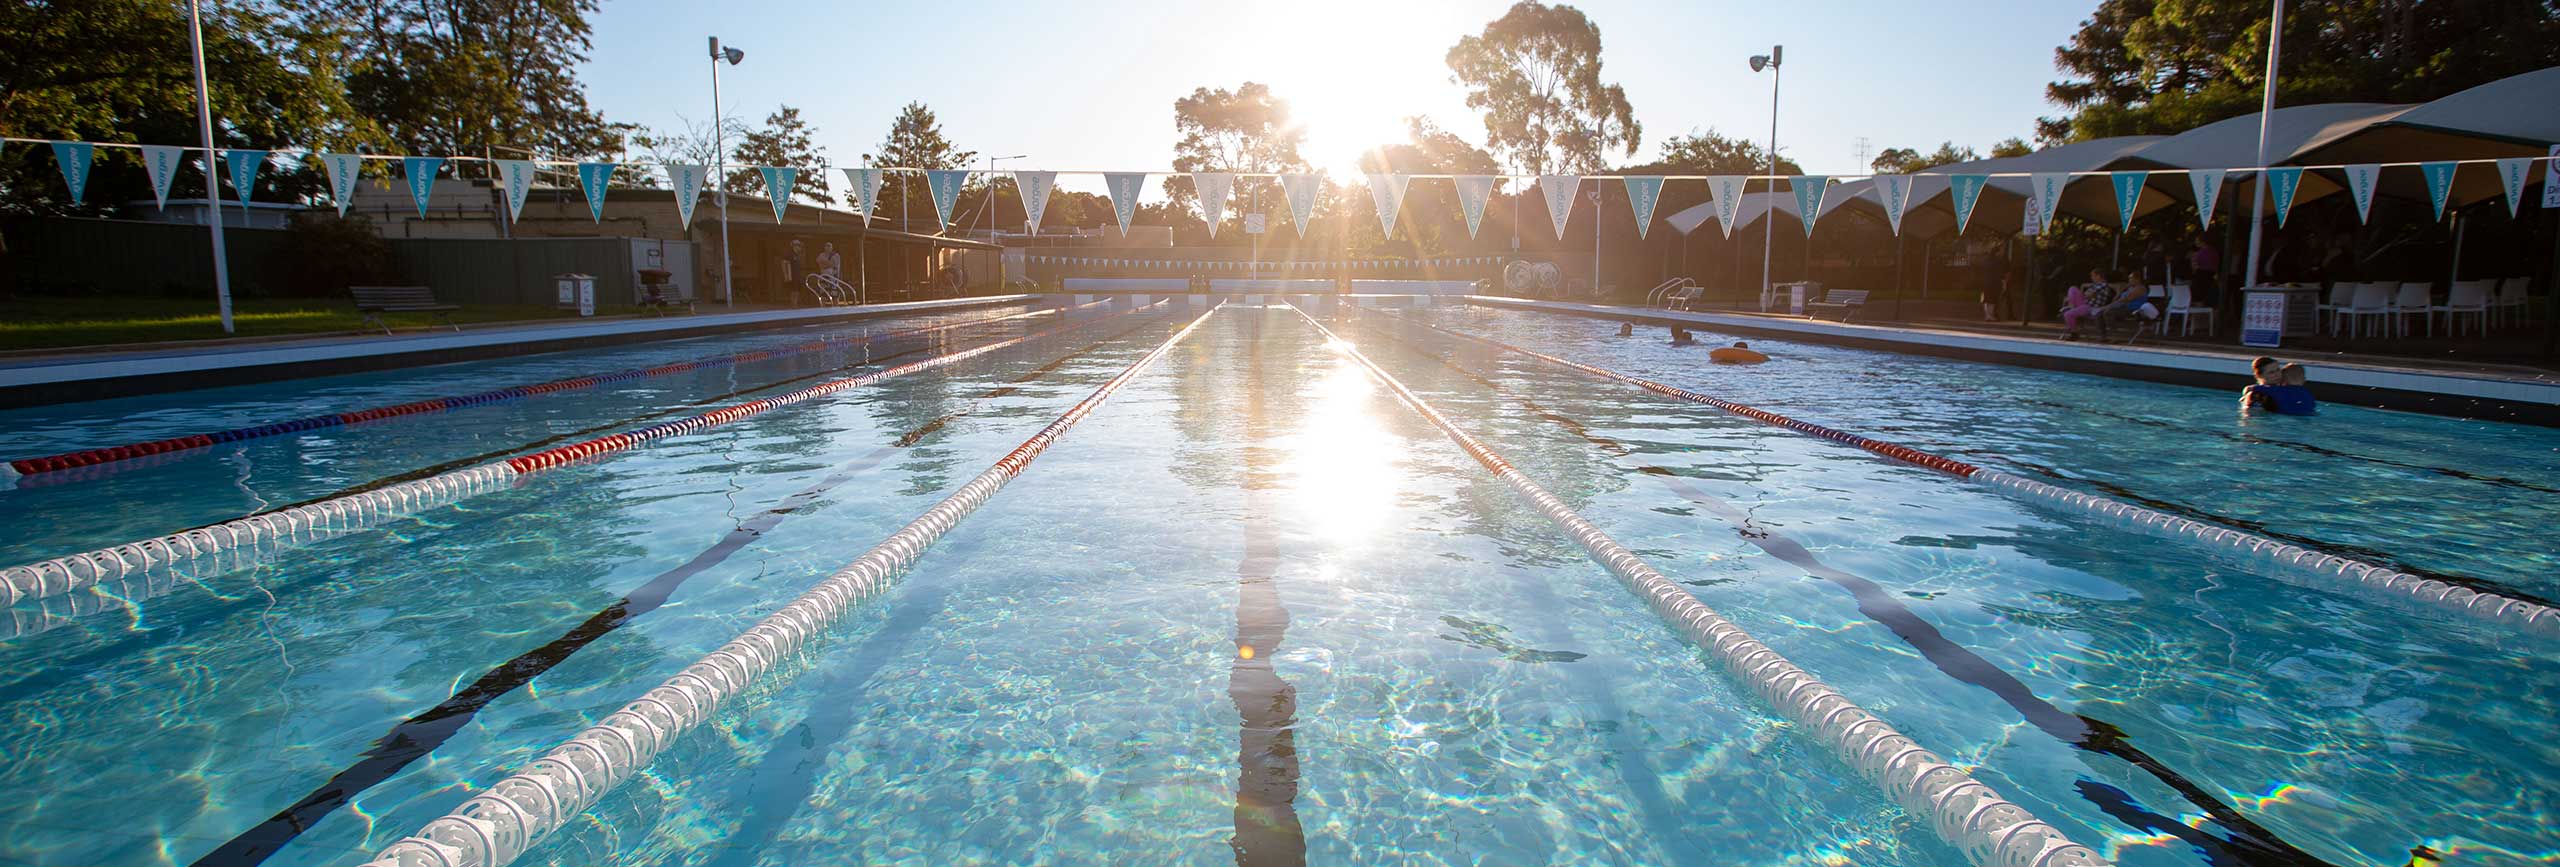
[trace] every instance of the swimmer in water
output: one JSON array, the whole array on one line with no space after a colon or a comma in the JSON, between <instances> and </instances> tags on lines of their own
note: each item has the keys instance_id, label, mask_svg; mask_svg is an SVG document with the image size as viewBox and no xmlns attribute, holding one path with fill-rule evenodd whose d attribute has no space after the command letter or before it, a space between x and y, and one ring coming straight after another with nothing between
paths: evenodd
<instances>
[{"instance_id":1,"label":"swimmer in water","mask_svg":"<svg viewBox=\"0 0 2560 867\"><path fill-rule=\"evenodd\" d=\"M1691 333L1684 328L1673 326L1671 330L1671 337L1670 346L1685 346L1694 345L1695 341Z\"/></svg>"},{"instance_id":2,"label":"swimmer in water","mask_svg":"<svg viewBox=\"0 0 2560 867\"><path fill-rule=\"evenodd\" d=\"M1617 336L1622 337L1628 337L1633 336L1634 331L1632 321L1622 322L1617 332Z\"/></svg>"},{"instance_id":3,"label":"swimmer in water","mask_svg":"<svg viewBox=\"0 0 2560 867\"><path fill-rule=\"evenodd\" d=\"M1748 347L1747 342L1737 340L1732 346L1714 349L1710 353L1710 360L1716 363L1735 364L1756 364L1768 361L1768 356Z\"/></svg>"}]
</instances>

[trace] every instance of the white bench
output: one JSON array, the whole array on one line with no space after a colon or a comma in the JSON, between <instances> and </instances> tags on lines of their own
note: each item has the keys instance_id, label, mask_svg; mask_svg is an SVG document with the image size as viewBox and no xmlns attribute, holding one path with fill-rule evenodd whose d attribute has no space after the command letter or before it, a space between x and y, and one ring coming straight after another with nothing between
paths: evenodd
<instances>
[{"instance_id":1,"label":"white bench","mask_svg":"<svg viewBox=\"0 0 2560 867\"><path fill-rule=\"evenodd\" d=\"M1808 315L1819 319L1819 311L1825 309L1834 309L1840 311L1839 321L1845 322L1852 318L1858 309L1865 304L1870 294L1870 290L1829 289L1825 293L1821 301L1807 301Z\"/></svg>"}]
</instances>

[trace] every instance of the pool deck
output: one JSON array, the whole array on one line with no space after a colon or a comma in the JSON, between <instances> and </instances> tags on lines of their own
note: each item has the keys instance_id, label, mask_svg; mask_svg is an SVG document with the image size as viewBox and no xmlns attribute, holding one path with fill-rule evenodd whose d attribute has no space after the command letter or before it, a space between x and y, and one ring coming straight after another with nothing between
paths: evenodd
<instances>
[{"instance_id":1,"label":"pool deck","mask_svg":"<svg viewBox=\"0 0 2560 867\"><path fill-rule=\"evenodd\" d=\"M22 407L540 353L573 349L1023 302L1037 296L1004 295L839 307L483 325L460 331L435 331L389 335L367 334L239 341L208 341L205 345L118 351L70 351L0 359L0 409Z\"/></svg>"},{"instance_id":2,"label":"pool deck","mask_svg":"<svg viewBox=\"0 0 2560 867\"><path fill-rule=\"evenodd\" d=\"M2261 353L2310 364L2314 387L2324 401L2487 420L2560 426L2560 373L2503 365L2410 362L2373 356L2342 356L2229 346L2098 344L1949 328L1837 322L1782 315L1689 311L1470 295L1468 302L1491 307L1530 310L1661 325L1681 324L1705 330L1924 354L2167 383L2236 390L2251 382L2249 361Z\"/></svg>"}]
</instances>

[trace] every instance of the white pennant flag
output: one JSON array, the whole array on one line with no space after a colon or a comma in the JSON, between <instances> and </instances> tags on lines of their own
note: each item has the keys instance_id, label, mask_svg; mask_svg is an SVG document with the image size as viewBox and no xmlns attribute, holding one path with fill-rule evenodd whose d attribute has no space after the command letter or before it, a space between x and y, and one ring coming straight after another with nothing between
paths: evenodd
<instances>
[{"instance_id":1,"label":"white pennant flag","mask_svg":"<svg viewBox=\"0 0 2560 867\"><path fill-rule=\"evenodd\" d=\"M339 214L342 218L353 203L360 174L362 157L358 154L338 153L321 153L316 155L323 166L328 177L332 198Z\"/></svg>"},{"instance_id":2,"label":"white pennant flag","mask_svg":"<svg viewBox=\"0 0 2560 867\"><path fill-rule=\"evenodd\" d=\"M1748 177L1744 176L1712 176L1707 178L1711 201L1715 207L1718 221L1725 236L1729 239L1733 234Z\"/></svg>"},{"instance_id":3,"label":"white pennant flag","mask_svg":"<svg viewBox=\"0 0 2560 867\"><path fill-rule=\"evenodd\" d=\"M701 165L671 164L664 166L679 210L679 226L689 229L704 180L705 167Z\"/></svg>"},{"instance_id":4,"label":"white pennant flag","mask_svg":"<svg viewBox=\"0 0 2560 867\"><path fill-rule=\"evenodd\" d=\"M1127 235L1144 189L1147 175L1143 173L1106 173L1104 177L1108 194L1112 200L1119 227L1123 238Z\"/></svg>"},{"instance_id":5,"label":"white pennant flag","mask_svg":"<svg viewBox=\"0 0 2560 867\"><path fill-rule=\"evenodd\" d=\"M1367 181L1382 227L1382 233L1389 238L1393 238L1395 225L1411 177L1404 174L1368 174Z\"/></svg>"},{"instance_id":6,"label":"white pennant flag","mask_svg":"<svg viewBox=\"0 0 2560 867\"><path fill-rule=\"evenodd\" d=\"M143 163L154 190L158 206L164 210L174 178L185 161L185 149L177 146L143 145L140 150Z\"/></svg>"},{"instance_id":7,"label":"white pennant flag","mask_svg":"<svg viewBox=\"0 0 2560 867\"><path fill-rule=\"evenodd\" d=\"M2532 164L2539 158L2532 157L2500 158L2495 165L2502 184L2511 217L2516 216L2521 205L2523 190L2526 185Z\"/></svg>"},{"instance_id":8,"label":"white pennant flag","mask_svg":"<svg viewBox=\"0 0 2560 867\"><path fill-rule=\"evenodd\" d=\"M1547 205L1557 238L1562 241L1573 206L1580 178L1575 175L1550 174L1540 176L1538 183Z\"/></svg>"},{"instance_id":9,"label":"white pennant flag","mask_svg":"<svg viewBox=\"0 0 2560 867\"><path fill-rule=\"evenodd\" d=\"M1215 238L1232 192L1235 176L1231 173L1192 173L1191 177L1210 237Z\"/></svg>"},{"instance_id":10,"label":"white pennant flag","mask_svg":"<svg viewBox=\"0 0 2560 867\"><path fill-rule=\"evenodd\" d=\"M1299 235L1303 237L1312 213L1323 177L1316 174L1298 173L1281 175L1280 179Z\"/></svg>"},{"instance_id":11,"label":"white pennant flag","mask_svg":"<svg viewBox=\"0 0 2560 867\"><path fill-rule=\"evenodd\" d=\"M2368 222L2369 213L2374 197L2380 166L2375 164L2345 165L2342 172L2358 213L2360 225Z\"/></svg>"},{"instance_id":12,"label":"white pennant flag","mask_svg":"<svg viewBox=\"0 0 2560 867\"><path fill-rule=\"evenodd\" d=\"M2070 178L2069 172L2044 172L2030 174L2030 184L2031 230L2025 234L2041 234L2044 229L2050 226L2057 210L2060 197Z\"/></svg>"},{"instance_id":13,"label":"white pennant flag","mask_svg":"<svg viewBox=\"0 0 2560 867\"><path fill-rule=\"evenodd\" d=\"M529 195L529 189L535 173L535 165L529 160L495 160L511 223L519 221L522 208Z\"/></svg>"},{"instance_id":14,"label":"white pennant flag","mask_svg":"<svg viewBox=\"0 0 2560 867\"><path fill-rule=\"evenodd\" d=\"M1489 175L1463 175L1453 179L1470 238L1475 238L1485 213L1496 179Z\"/></svg>"},{"instance_id":15,"label":"white pennant flag","mask_svg":"<svg viewBox=\"0 0 2560 867\"><path fill-rule=\"evenodd\" d=\"M2216 201L2221 191L2226 169L2193 169L2188 172L2201 228L2209 228Z\"/></svg>"},{"instance_id":16,"label":"white pennant flag","mask_svg":"<svg viewBox=\"0 0 2560 867\"><path fill-rule=\"evenodd\" d=\"M1037 235L1053 188L1056 171L1015 171L1013 174L1025 211L1030 234Z\"/></svg>"},{"instance_id":17,"label":"white pennant flag","mask_svg":"<svg viewBox=\"0 0 2560 867\"><path fill-rule=\"evenodd\" d=\"M867 222L870 218L884 180L884 172L877 168L842 168L853 189L853 196L858 215Z\"/></svg>"},{"instance_id":18,"label":"white pennant flag","mask_svg":"<svg viewBox=\"0 0 2560 867\"><path fill-rule=\"evenodd\" d=\"M1872 188L1876 198L1886 214L1893 234L1898 237L1901 222L1908 209L1913 178L1906 174L1885 174L1872 177Z\"/></svg>"}]
</instances>

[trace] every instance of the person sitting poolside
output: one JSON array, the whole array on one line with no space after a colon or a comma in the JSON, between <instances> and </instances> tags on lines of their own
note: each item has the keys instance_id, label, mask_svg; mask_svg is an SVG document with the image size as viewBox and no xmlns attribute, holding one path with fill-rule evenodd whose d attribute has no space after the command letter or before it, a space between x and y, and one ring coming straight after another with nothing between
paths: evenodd
<instances>
[{"instance_id":1,"label":"person sitting poolside","mask_svg":"<svg viewBox=\"0 0 2560 867\"><path fill-rule=\"evenodd\" d=\"M1670 346L1685 346L1694 345L1696 341L1688 330L1674 325L1671 329L1671 337Z\"/></svg>"},{"instance_id":2,"label":"person sitting poolside","mask_svg":"<svg viewBox=\"0 0 2560 867\"><path fill-rule=\"evenodd\" d=\"M2279 364L2276 360L2262 356L2252 362L2258 383L2245 388L2240 404L2244 414L2257 408L2283 415L2308 416L2317 414L2318 403L2307 387L2307 369L2297 363Z\"/></svg>"},{"instance_id":3,"label":"person sitting poolside","mask_svg":"<svg viewBox=\"0 0 2560 867\"><path fill-rule=\"evenodd\" d=\"M2064 337L2069 340L2079 340L2083 320L2096 315L2102 305L2108 284L2104 270L2092 270L2092 283L2074 285L2067 288L2060 314L2065 327Z\"/></svg>"},{"instance_id":4,"label":"person sitting poolside","mask_svg":"<svg viewBox=\"0 0 2560 867\"><path fill-rule=\"evenodd\" d=\"M1768 361L1769 357L1762 353L1748 348L1747 342L1737 340L1732 346L1713 349L1710 353L1711 362L1729 364L1756 364Z\"/></svg>"},{"instance_id":5,"label":"person sitting poolside","mask_svg":"<svg viewBox=\"0 0 2560 867\"><path fill-rule=\"evenodd\" d=\"M2151 306L2148 287L2139 274L2131 275L2112 297L2102 301L2096 316L2102 340L2107 338L2110 324L2130 322L2133 326L2126 339L2129 344L2138 333L2143 323L2157 319L2161 314L2158 308Z\"/></svg>"}]
</instances>

